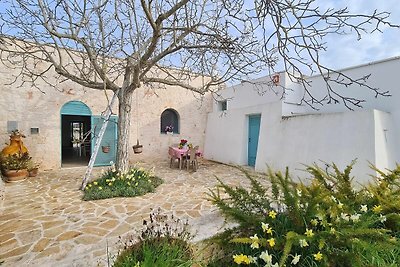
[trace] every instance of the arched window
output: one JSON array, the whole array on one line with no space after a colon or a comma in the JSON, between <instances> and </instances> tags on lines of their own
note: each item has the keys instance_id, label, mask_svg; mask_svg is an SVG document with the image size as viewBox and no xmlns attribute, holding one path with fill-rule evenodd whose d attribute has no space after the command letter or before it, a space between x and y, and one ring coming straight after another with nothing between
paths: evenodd
<instances>
[{"instance_id":1,"label":"arched window","mask_svg":"<svg viewBox=\"0 0 400 267\"><path fill-rule=\"evenodd\" d=\"M163 111L161 115L161 125L160 132L163 133L172 132L177 134L178 132L179 134L179 115L176 110L171 109L167 109Z\"/></svg>"}]
</instances>

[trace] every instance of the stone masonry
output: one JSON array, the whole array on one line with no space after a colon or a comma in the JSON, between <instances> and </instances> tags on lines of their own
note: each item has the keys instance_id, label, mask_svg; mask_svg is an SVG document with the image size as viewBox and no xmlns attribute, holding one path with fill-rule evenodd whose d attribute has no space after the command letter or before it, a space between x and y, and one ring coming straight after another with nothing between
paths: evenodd
<instances>
[{"instance_id":1,"label":"stone masonry","mask_svg":"<svg viewBox=\"0 0 400 267\"><path fill-rule=\"evenodd\" d=\"M142 220L147 218L152 209L161 208L163 212L174 214L182 219L188 218L196 241L212 236L224 228L224 220L213 205L206 199L208 189L214 187L217 182L216 177L231 185L248 185L243 173L236 168L203 160L197 172L170 168L168 160L158 162L138 164L148 169L152 169L155 174L163 179L164 183L157 188L155 193L150 193L140 197L128 198L119 198L91 201L82 201L82 192L78 190L85 168L74 168L43 172L37 177L15 183L6 183L5 188L5 198L4 205L0 212L0 262L4 261L3 266L69 266L107 266L108 261L112 262L122 244L119 237L125 238L129 234L137 235L142 226ZM100 169L96 168L95 173L99 174Z\"/></svg>"},{"instance_id":2,"label":"stone masonry","mask_svg":"<svg viewBox=\"0 0 400 267\"><path fill-rule=\"evenodd\" d=\"M91 110L93 115L100 115L106 108L108 103L104 91L85 88L71 81L57 82L55 73L46 73L57 86L53 87L40 80L36 81L38 88L27 82L22 84L21 78L16 78L20 70L17 66L5 65L0 61L0 84L1 88L0 107L0 144L8 142L9 136L7 132L7 121L17 121L19 130L27 136L24 142L34 160L41 163L41 169L56 169L61 167L61 119L60 110L65 103L73 100L85 103ZM150 158L164 158L167 152L167 147L173 143L178 143L183 137L203 149L207 115L211 108L211 98L209 94L202 96L182 88L171 86L148 87L142 86L133 95L131 126L131 144L135 146L137 138L143 145L143 153L139 155L134 155L133 150L130 150L130 159L134 161ZM175 109L179 113L180 123L180 134L168 135L160 133L160 115L167 108ZM31 135L29 130L33 127L39 127L39 134ZM44 69L45 65L40 63L35 67L39 70ZM114 105L113 113L118 114L118 105ZM197 86L201 81L195 81L192 85ZM109 100L112 92L107 92Z\"/></svg>"}]
</instances>

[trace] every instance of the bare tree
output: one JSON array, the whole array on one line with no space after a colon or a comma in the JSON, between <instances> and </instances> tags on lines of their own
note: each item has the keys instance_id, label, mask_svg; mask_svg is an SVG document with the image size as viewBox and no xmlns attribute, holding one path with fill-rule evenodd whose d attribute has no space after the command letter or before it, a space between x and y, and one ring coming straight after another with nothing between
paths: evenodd
<instances>
[{"instance_id":1,"label":"bare tree","mask_svg":"<svg viewBox=\"0 0 400 267\"><path fill-rule=\"evenodd\" d=\"M160 84L182 87L201 94L218 90L218 86L228 81L245 80L266 69L273 73L280 59L293 79L305 83L302 74L306 72L318 72L324 75L327 85L325 101L342 101L347 105L359 106L361 100L348 98L335 92L330 85L331 81L347 84L356 83L375 91L377 95L388 95L376 88L368 87L364 79L353 79L320 64L319 53L325 49L323 41L328 34L341 34L351 30L360 35L369 30L379 30L381 25L396 27L387 21L389 14L385 12L375 12L369 15L351 14L345 9L319 11L317 0L256 0L252 2L241 0L75 0L3 0L5 9L0 18L3 43L0 47L2 58L22 66L20 75L34 84L40 79L53 83L45 73L54 69L61 79L67 79L89 88L100 90L111 90L118 93L119 109L117 168L120 172L128 169L128 147L132 96L134 91L144 84L150 86ZM38 73L31 65L38 61L47 62L49 67L44 71ZM306 91L311 98L309 104L322 101L313 98L310 92ZM202 86L195 87L193 82L200 79Z\"/></svg>"}]
</instances>

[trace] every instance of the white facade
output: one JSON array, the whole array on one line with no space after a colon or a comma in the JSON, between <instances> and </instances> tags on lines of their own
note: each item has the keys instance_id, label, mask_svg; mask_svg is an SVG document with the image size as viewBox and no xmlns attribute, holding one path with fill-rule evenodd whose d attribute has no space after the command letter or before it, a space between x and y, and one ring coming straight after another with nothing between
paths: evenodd
<instances>
[{"instance_id":1,"label":"white facade","mask_svg":"<svg viewBox=\"0 0 400 267\"><path fill-rule=\"evenodd\" d=\"M365 99L364 108L353 111L349 111L344 105L325 105L316 110L304 105L296 105L303 94L303 89L299 85L291 83L284 73L280 73L280 85L290 89L283 99L280 86L273 86L262 95L257 92L261 88L255 88L252 83L244 83L227 89L221 93L221 98L227 98L227 110L223 111L219 109L218 103L214 104L214 110L208 117L205 145L205 158L232 164L247 165L248 161L248 119L250 115L261 114L261 119L255 168L259 171L265 171L268 165L277 170L283 170L287 165L294 172L301 176L305 164L319 163L322 167L324 162L335 163L342 169L353 160L358 159L352 173L362 182L367 180L372 172L368 165L373 164L382 169L395 167L396 162L400 162L400 144L397 137L400 131L400 97L396 74L400 68L400 58L394 58L383 61L343 70L345 74L355 78L365 75L372 74L367 84L385 91L389 90L392 96L375 98L373 92L358 86L351 86L346 88L336 85L335 90L347 90L344 94ZM312 85L311 91L318 98L325 85L320 76L308 78ZM267 82L270 78L264 78Z\"/></svg>"}]
</instances>

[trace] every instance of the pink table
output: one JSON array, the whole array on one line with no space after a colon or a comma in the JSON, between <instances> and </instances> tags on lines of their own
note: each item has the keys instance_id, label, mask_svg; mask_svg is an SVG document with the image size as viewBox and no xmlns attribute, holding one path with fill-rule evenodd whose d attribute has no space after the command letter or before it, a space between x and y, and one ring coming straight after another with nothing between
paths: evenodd
<instances>
[{"instance_id":1,"label":"pink table","mask_svg":"<svg viewBox=\"0 0 400 267\"><path fill-rule=\"evenodd\" d=\"M188 148L183 148L181 149L177 147L169 147L169 152L168 152L171 158L172 157L174 159L179 159L179 169L183 168L182 167L182 160L183 156L185 156L189 150ZM196 154L201 157L202 153L199 149Z\"/></svg>"}]
</instances>

